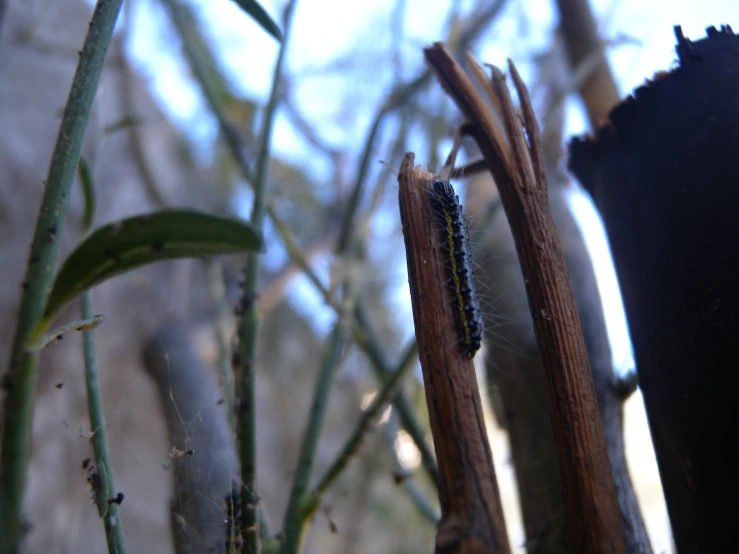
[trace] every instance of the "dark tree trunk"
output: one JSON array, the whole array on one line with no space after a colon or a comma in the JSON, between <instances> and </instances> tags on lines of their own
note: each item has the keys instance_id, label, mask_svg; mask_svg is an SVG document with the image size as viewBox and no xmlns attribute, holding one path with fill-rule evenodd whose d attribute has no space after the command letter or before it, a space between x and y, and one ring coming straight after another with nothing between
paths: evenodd
<instances>
[{"instance_id":1,"label":"dark tree trunk","mask_svg":"<svg viewBox=\"0 0 739 554\"><path fill-rule=\"evenodd\" d=\"M734 551L735 545L736 498L739 494L739 481L734 446L739 438L739 371L739 234L737 212L739 205L739 39L728 28L708 29L708 38L695 43L685 40L677 27L679 68L647 84L610 114L610 124L598 132L597 140L576 140L571 147L571 168L592 194L605 220L630 325L639 374L677 549L681 553Z\"/></svg>"}]
</instances>

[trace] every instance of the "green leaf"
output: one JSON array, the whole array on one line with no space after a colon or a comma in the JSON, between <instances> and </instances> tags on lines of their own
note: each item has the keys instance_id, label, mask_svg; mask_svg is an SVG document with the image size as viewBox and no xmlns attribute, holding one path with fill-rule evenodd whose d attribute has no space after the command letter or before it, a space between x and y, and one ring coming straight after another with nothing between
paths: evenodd
<instances>
[{"instance_id":1,"label":"green leaf","mask_svg":"<svg viewBox=\"0 0 739 554\"><path fill-rule=\"evenodd\" d=\"M100 326L104 320L104 315L95 315L89 318L69 323L55 329L48 333L44 334L39 343L31 346L31 351L37 352L42 350L62 338L67 333L73 331L85 331L94 329Z\"/></svg>"},{"instance_id":2,"label":"green leaf","mask_svg":"<svg viewBox=\"0 0 739 554\"><path fill-rule=\"evenodd\" d=\"M89 166L84 158L80 157L78 165L78 172L82 186L84 200L83 229L86 233L91 227L95 211L96 197L93 177Z\"/></svg>"},{"instance_id":3,"label":"green leaf","mask_svg":"<svg viewBox=\"0 0 739 554\"><path fill-rule=\"evenodd\" d=\"M87 237L69 256L58 273L48 300L42 323L47 324L64 305L85 290L112 277L153 262L169 259L221 255L262 249L262 235L246 222L235 219L210 215L188 210L164 210L150 214L137 216L104 226Z\"/></svg>"},{"instance_id":4,"label":"green leaf","mask_svg":"<svg viewBox=\"0 0 739 554\"><path fill-rule=\"evenodd\" d=\"M254 0L232 0L245 12L250 16L267 32L280 42L283 40L282 34L279 28L260 4Z\"/></svg>"}]
</instances>

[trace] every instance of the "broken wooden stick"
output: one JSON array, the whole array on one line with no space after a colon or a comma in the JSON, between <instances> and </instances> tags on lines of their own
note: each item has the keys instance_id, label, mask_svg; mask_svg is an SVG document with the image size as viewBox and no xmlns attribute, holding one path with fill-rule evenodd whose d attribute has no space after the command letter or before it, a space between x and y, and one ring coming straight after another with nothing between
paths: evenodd
<instances>
[{"instance_id":1,"label":"broken wooden stick","mask_svg":"<svg viewBox=\"0 0 739 554\"><path fill-rule=\"evenodd\" d=\"M547 382L551 420L553 425L564 496L570 545L573 552L604 553L625 553L625 545L593 382L574 297L548 205L548 196L538 128L526 89L512 63L510 67L520 100L523 114L523 127L515 110L502 73L493 67L491 81L473 58L468 57L473 74L491 102L487 103L464 71L453 59L442 43L425 49L426 59L435 71L441 83L474 128L473 135L496 182L516 243Z\"/></svg>"},{"instance_id":2,"label":"broken wooden stick","mask_svg":"<svg viewBox=\"0 0 739 554\"><path fill-rule=\"evenodd\" d=\"M410 289L419 354L424 380L430 423L439 467L439 492L442 514L436 539L436 553L485 553L506 554L510 551L492 457L485 428L482 406L469 346L460 340L459 318L455 317L453 307L454 296L449 286L449 252L442 238L443 233L432 207L432 186L438 176L414 167L414 154L405 155L398 178L399 186L400 211L406 248Z\"/></svg>"}]
</instances>

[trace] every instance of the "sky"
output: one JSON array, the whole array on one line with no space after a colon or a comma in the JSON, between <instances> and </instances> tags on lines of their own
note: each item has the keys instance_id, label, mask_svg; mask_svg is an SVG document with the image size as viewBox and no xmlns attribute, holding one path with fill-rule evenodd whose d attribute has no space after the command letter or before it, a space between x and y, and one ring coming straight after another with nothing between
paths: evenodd
<instances>
[{"instance_id":1,"label":"sky","mask_svg":"<svg viewBox=\"0 0 739 554\"><path fill-rule=\"evenodd\" d=\"M442 37L450 3L425 0L405 0L405 10L396 11L396 0L376 0L372 2L347 2L343 0L298 0L287 58L288 72L309 77L297 81L296 100L324 140L336 146L359 144L374 113L373 102L386 94L386 86L394 76L391 65L377 68L376 81L346 79L345 75L315 77L315 70L349 55L360 65L365 51L369 59L389 51L393 40L390 30L394 21L405 30L401 63L408 76L414 75L421 62L421 47ZM739 2L724 0L685 1L597 0L592 1L602 36L617 45L607 50L621 92L624 96L658 71L675 67L673 25L681 24L686 38L701 39L708 25L739 24ZM129 47L137 66L149 77L167 112L201 146L205 162L217 129L196 89L189 82L187 69L175 54L176 40L156 2L138 0L133 9L134 32ZM191 0L214 36L221 59L238 90L248 97L266 98L278 45L230 0ZM481 40L477 58L504 67L508 56L516 62L525 80L532 73L526 59L547 46L556 19L553 0L509 0L488 36ZM588 198L574 194L570 201L594 259L614 354L614 366L621 371L633 370L633 360L617 282L602 225ZM317 180L326 179L327 161L308 152L284 116L278 116L274 133L273 152L298 164ZM365 117L360 113L341 126L334 124L339 106L331 100L357 92L369 108ZM567 105L566 132L569 137L589 130L580 105L574 99ZM294 293L307 305L322 304L306 281L299 281ZM281 3L267 0L261 3L277 22L280 18ZM328 310L315 321L319 327L329 327L334 315ZM460 2L463 13L468 12L471 2Z\"/></svg>"}]
</instances>

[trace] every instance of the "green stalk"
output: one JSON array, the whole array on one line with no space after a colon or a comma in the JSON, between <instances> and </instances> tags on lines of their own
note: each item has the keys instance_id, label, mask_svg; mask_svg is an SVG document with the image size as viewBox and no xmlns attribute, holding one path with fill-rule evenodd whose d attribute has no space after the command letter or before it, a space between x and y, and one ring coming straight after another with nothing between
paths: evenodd
<instances>
[{"instance_id":1,"label":"green stalk","mask_svg":"<svg viewBox=\"0 0 739 554\"><path fill-rule=\"evenodd\" d=\"M235 390L233 368L231 364L231 353L229 341L225 330L228 313L228 301L226 294L225 278L222 264L214 260L209 260L206 264L210 295L214 308L214 332L218 353L218 358L216 364L217 374L222 381L229 427L232 432L236 431L235 410Z\"/></svg>"},{"instance_id":2,"label":"green stalk","mask_svg":"<svg viewBox=\"0 0 739 554\"><path fill-rule=\"evenodd\" d=\"M301 542L306 520L315 509L317 501L314 495L309 493L310 474L312 470L321 429L323 425L332 383L340 354L347 339L347 330L342 315L346 305L353 303L352 282L345 281L342 287L344 294L342 305L337 308L338 320L327 347L317 383L308 424L303 442L283 525L283 541L281 547L281 554L292 554L298 552ZM377 116L366 140L356 182L342 222L336 254L342 256L350 252L353 246L355 219L363 193L373 146L383 119L390 110L386 106Z\"/></svg>"},{"instance_id":3,"label":"green stalk","mask_svg":"<svg viewBox=\"0 0 739 554\"><path fill-rule=\"evenodd\" d=\"M421 516L434 525L438 525L440 515L437 510L425 497L419 488L417 480L410 476L402 480L402 485L407 494ZM393 416L384 429L385 438L388 444L389 450L393 458L394 472L399 476L406 474L406 469L400 461L395 447L395 443L397 436L397 425L394 425L394 417Z\"/></svg>"},{"instance_id":4,"label":"green stalk","mask_svg":"<svg viewBox=\"0 0 739 554\"><path fill-rule=\"evenodd\" d=\"M7 395L4 408L2 454L0 461L0 554L11 554L18 550L22 532L22 502L29 459L32 421L39 360L37 352L30 352L26 346L37 341L46 329L36 327L42 315L54 277L67 210L70 191L80 155L82 141L104 62L122 0L100 0L95 9L64 111L51 162L26 270L18 320L9 365L9 372L4 380Z\"/></svg>"},{"instance_id":5,"label":"green stalk","mask_svg":"<svg viewBox=\"0 0 739 554\"><path fill-rule=\"evenodd\" d=\"M84 330L83 335L83 342L85 366L85 375L90 423L90 428L93 434L92 439L95 462L95 470L100 478L95 480L93 490L98 511L103 520L109 554L125 554L122 525L119 513L119 504L110 500L117 497L109 455L102 401L99 387L94 335L94 330ZM82 296L82 316L86 319L92 317L91 291L85 291Z\"/></svg>"},{"instance_id":6,"label":"green stalk","mask_svg":"<svg viewBox=\"0 0 739 554\"><path fill-rule=\"evenodd\" d=\"M399 383L413 365L418 356L417 346L414 339L407 347L399 365L386 381L369 406L363 413L354 431L335 460L319 481L318 485L313 490L312 497L303 514L304 519L310 517L317 507L320 499L348 464L351 459L358 451L365 434L387 403Z\"/></svg>"},{"instance_id":7,"label":"green stalk","mask_svg":"<svg viewBox=\"0 0 739 554\"><path fill-rule=\"evenodd\" d=\"M101 324L104 319L102 315L93 315L91 289L82 293L81 302L82 322L76 322L76 329L83 331L83 351L85 367L85 382L94 457L94 463L88 470L88 477L95 476L94 480L88 479L91 483L98 512L103 521L109 554L125 554L122 524L118 508L122 499L115 490L112 467L110 460L102 400L98 377L98 368L96 359L94 330ZM85 206L82 226L84 235L89 235L95 213L95 175L98 165L97 152L103 134L99 133L92 140L94 148L89 167L81 157L78 168L84 190Z\"/></svg>"},{"instance_id":8,"label":"green stalk","mask_svg":"<svg viewBox=\"0 0 739 554\"><path fill-rule=\"evenodd\" d=\"M346 332L344 324L340 317L330 338L323 358L307 427L301 448L298 464L283 524L283 538L280 551L283 554L296 554L299 550L306 518L314 503L309 492L310 476L314 461L320 435L328 405L331 387L342 350L346 341Z\"/></svg>"},{"instance_id":9,"label":"green stalk","mask_svg":"<svg viewBox=\"0 0 739 554\"><path fill-rule=\"evenodd\" d=\"M203 93L210 109L216 117L227 144L244 178L256 189L255 179L245 157L241 138L228 121L208 82L200 61L188 39L186 24L178 14L172 0L163 0L164 5L169 8L174 23L183 42L183 49L192 69L193 74ZM372 150L381 124L388 114L402 105L412 95L432 80L430 70L425 70L418 77L396 88L378 113L365 141L356 184L342 226L339 254L351 246L348 233L360 200ZM265 205L266 213L281 237L291 259L296 262L323 297L327 304L339 311L339 304L312 269L287 226L281 220L269 201ZM435 457L428 446L423 428L414 415L412 404L399 390L392 402L398 411L404 426L417 445L422 454L424 466L435 484L437 480L437 473ZM369 326L367 318L353 326L354 337L370 334L369 340L358 341L359 346L367 354L383 381L389 377L390 370L381 353L375 334ZM249 352L239 349L240 364L245 364L253 358L248 356ZM249 410L249 404L241 407Z\"/></svg>"},{"instance_id":10,"label":"green stalk","mask_svg":"<svg viewBox=\"0 0 739 554\"><path fill-rule=\"evenodd\" d=\"M188 7L176 4L173 0L163 0L165 5L170 11L173 22L176 26L182 42L183 52L205 99L218 121L220 132L230 150L240 152L234 158L242 174L247 181L253 182L255 178L245 157L241 155L242 149L242 142L240 132L227 118L221 105L224 94L219 94L219 90L223 90L224 81L220 67L215 66L215 57L211 55L203 55L202 50L205 44L201 34L195 31L193 15ZM285 50L284 40L280 47L280 52ZM215 79L218 85L212 84Z\"/></svg>"},{"instance_id":11,"label":"green stalk","mask_svg":"<svg viewBox=\"0 0 739 554\"><path fill-rule=\"evenodd\" d=\"M216 117L227 144L243 176L248 182L252 182L252 173L244 156L243 144L237 133L230 124L206 81L205 72L200 66L200 62L187 41L187 31L182 21L178 20L170 2L164 2L170 8L175 24L182 39L185 53L192 68L195 78L202 90L210 109ZM397 88L391 95L385 106L378 113L366 139L357 180L345 219L342 226L341 243L347 248L349 243L345 229L350 228L361 196L362 184L366 176L371 153L379 126L388 112L401 105L401 101L414 93L430 81L430 72L426 69L419 77ZM327 303L338 311L338 303L321 281L306 259L289 229L279 217L269 201L266 205L266 212L282 240L290 258L296 262ZM421 452L424 466L435 485L438 479L435 457L428 445L425 431L415 416L413 407L404 394L399 390L392 403L398 412L403 425ZM381 379L386 379L390 370L381 353L381 349L367 318L357 320L353 330L355 337L365 334L370 335L369 340L357 341L360 347L368 356Z\"/></svg>"},{"instance_id":12,"label":"green stalk","mask_svg":"<svg viewBox=\"0 0 739 554\"><path fill-rule=\"evenodd\" d=\"M258 499L256 487L256 382L254 367L256 355L259 322L255 300L259 287L260 253L249 252L245 268L244 291L241 302L243 316L239 323L238 368L237 376L238 396L237 429L242 479L242 534L244 541L244 553L249 554L259 554L259 540L257 511ZM291 20L297 0L291 0L285 8L283 22L283 38L273 73L272 88L265 110L263 123L260 135L260 147L255 169L254 196L251 222L258 230L263 227L267 201L267 179L271 139L275 114L280 97L283 64L287 48Z\"/></svg>"},{"instance_id":13,"label":"green stalk","mask_svg":"<svg viewBox=\"0 0 739 554\"><path fill-rule=\"evenodd\" d=\"M414 409L407 396L398 391L393 400L393 405L404 428L412 439L421 454L423 466L433 483L438 487L438 470L435 454L431 449L426 438L426 431L416 417ZM366 313L363 304L359 303L355 310L355 318L359 326L366 331L366 336L357 342L371 361L374 369L381 381L385 381L390 375L391 371L380 346L379 341L370 326L369 318Z\"/></svg>"},{"instance_id":14,"label":"green stalk","mask_svg":"<svg viewBox=\"0 0 739 554\"><path fill-rule=\"evenodd\" d=\"M192 23L185 12L171 0L162 0L181 38L184 53L209 107L218 120L221 132L244 178L251 184L255 194L254 207L251 220L261 228L265 213L269 216L285 240L286 246L294 258L299 260L302 269L312 276L313 282L328 295L286 227L280 220L266 197L266 182L273 117L279 98L279 84L291 17L295 2L288 4L285 13L285 38L281 45L275 68L272 91L265 112L261 136L260 153L255 172L251 170L245 157L239 133L229 122L206 75L206 71L191 41L189 27ZM255 415L253 411L255 394L252 367L256 354L256 345L258 322L254 300L258 284L259 263L257 255L249 255L245 271L244 295L241 300L242 316L239 325L238 363L236 368L239 391L237 424L240 447L242 481L245 486L242 492L242 533L244 537L244 552L251 554L258 552L260 532L255 532L259 525L257 516L256 473Z\"/></svg>"}]
</instances>

